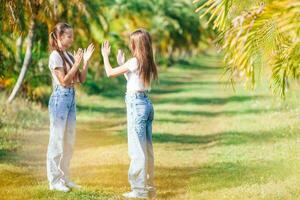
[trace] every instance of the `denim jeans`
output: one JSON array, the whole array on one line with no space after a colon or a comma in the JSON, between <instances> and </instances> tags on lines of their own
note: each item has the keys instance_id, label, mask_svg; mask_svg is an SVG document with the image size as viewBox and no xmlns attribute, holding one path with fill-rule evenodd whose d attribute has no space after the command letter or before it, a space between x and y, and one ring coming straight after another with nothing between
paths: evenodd
<instances>
[{"instance_id":1,"label":"denim jeans","mask_svg":"<svg viewBox=\"0 0 300 200\"><path fill-rule=\"evenodd\" d=\"M152 140L152 125L154 114L153 106L151 102L147 96L144 92L137 92L135 93L127 93L125 98L127 109L127 123L128 145L128 153L131 161L128 173L128 177L131 187L132 191L135 191L138 195L145 196L151 196L151 194L155 193L155 189L153 181L154 175L154 158Z\"/></svg>"},{"instance_id":2,"label":"denim jeans","mask_svg":"<svg viewBox=\"0 0 300 200\"><path fill-rule=\"evenodd\" d=\"M47 155L47 174L48 180L50 185L53 185L60 181L68 181L69 175L69 169L70 161L72 156L75 139L76 114L75 92L74 88L65 88L61 86L57 85L54 89L50 98L48 107L49 111L50 125L50 131L48 148Z\"/></svg>"}]
</instances>

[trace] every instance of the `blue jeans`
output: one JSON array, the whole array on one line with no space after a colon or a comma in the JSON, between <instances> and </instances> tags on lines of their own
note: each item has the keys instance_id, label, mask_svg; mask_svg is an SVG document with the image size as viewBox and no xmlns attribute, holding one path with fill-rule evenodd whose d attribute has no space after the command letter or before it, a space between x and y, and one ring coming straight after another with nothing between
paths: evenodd
<instances>
[{"instance_id":1,"label":"blue jeans","mask_svg":"<svg viewBox=\"0 0 300 200\"><path fill-rule=\"evenodd\" d=\"M152 125L154 114L153 106L150 100L144 92L137 92L135 93L127 93L125 98L127 109L127 123L128 145L128 153L131 161L128 173L128 177L131 187L132 191L134 191L138 194L142 196L148 196L155 193L155 189L153 181L154 175L154 158L152 140Z\"/></svg>"},{"instance_id":2,"label":"blue jeans","mask_svg":"<svg viewBox=\"0 0 300 200\"><path fill-rule=\"evenodd\" d=\"M69 175L69 169L70 161L72 156L75 139L76 114L75 92L74 88L65 88L61 86L57 85L54 89L50 98L48 107L49 111L50 125L50 131L48 148L47 157L47 174L48 180L50 185L53 185L60 181L68 181Z\"/></svg>"}]
</instances>

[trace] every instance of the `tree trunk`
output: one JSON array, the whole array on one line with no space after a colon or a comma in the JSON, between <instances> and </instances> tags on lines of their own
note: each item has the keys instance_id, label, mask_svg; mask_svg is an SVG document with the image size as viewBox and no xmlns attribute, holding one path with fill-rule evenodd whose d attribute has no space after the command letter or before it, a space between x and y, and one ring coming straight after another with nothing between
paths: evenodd
<instances>
[{"instance_id":1,"label":"tree trunk","mask_svg":"<svg viewBox=\"0 0 300 200\"><path fill-rule=\"evenodd\" d=\"M34 41L34 37L35 21L35 17L33 16L32 15L31 20L29 30L27 38L27 45L26 52L22 67L17 81L14 87L12 92L7 101L7 103L11 103L14 99L16 96L18 92L21 87L22 83L24 79L29 66L31 61L32 55L32 49Z\"/></svg>"},{"instance_id":2,"label":"tree trunk","mask_svg":"<svg viewBox=\"0 0 300 200\"><path fill-rule=\"evenodd\" d=\"M21 36L19 36L16 42L16 52L15 59L16 63L15 66L15 70L18 71L22 63L22 51L23 41L23 37Z\"/></svg>"},{"instance_id":3,"label":"tree trunk","mask_svg":"<svg viewBox=\"0 0 300 200\"><path fill-rule=\"evenodd\" d=\"M167 56L168 54L167 59L167 67L171 67L174 63L173 54L174 50L172 46L170 44L167 49Z\"/></svg>"}]
</instances>

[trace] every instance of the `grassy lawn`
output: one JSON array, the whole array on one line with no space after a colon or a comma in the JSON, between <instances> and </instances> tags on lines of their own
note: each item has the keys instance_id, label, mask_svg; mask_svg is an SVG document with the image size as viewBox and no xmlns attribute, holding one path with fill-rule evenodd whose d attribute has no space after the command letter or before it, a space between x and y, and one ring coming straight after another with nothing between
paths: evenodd
<instances>
[{"instance_id":1,"label":"grassy lawn","mask_svg":"<svg viewBox=\"0 0 300 200\"><path fill-rule=\"evenodd\" d=\"M160 74L160 84L152 89L151 96L155 109L155 117L153 134L155 157L155 178L158 191L157 199L189 199L193 200L250 199L300 199L300 119L299 88L295 87L285 102L271 96L267 85L262 82L255 91L246 91L241 84L233 91L226 79L222 79L223 70L220 66L219 59L208 56L204 56L195 61L179 63ZM48 191L47 187L45 162L48 139L48 122L47 109L19 100L0 114L0 199L120 199L123 192L128 191L127 172L129 161L127 153L126 125L124 95L124 86L120 86L118 90L97 95L87 95L79 90L77 94L77 134L75 150L71 165L72 179L83 186L83 190L64 193Z\"/></svg>"}]
</instances>

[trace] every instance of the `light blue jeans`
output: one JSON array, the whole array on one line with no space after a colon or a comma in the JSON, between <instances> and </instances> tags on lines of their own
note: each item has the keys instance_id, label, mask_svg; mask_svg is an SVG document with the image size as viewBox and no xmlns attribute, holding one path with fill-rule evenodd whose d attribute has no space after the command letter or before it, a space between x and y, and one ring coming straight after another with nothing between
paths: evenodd
<instances>
[{"instance_id":1,"label":"light blue jeans","mask_svg":"<svg viewBox=\"0 0 300 200\"><path fill-rule=\"evenodd\" d=\"M57 85L54 89L50 98L48 107L49 111L50 125L50 132L48 149L47 156L47 174L48 180L50 185L53 185L60 181L69 181L69 169L70 161L72 156L75 139L76 115L76 111L75 92L74 88L67 88Z\"/></svg>"},{"instance_id":2,"label":"light blue jeans","mask_svg":"<svg viewBox=\"0 0 300 200\"><path fill-rule=\"evenodd\" d=\"M152 125L154 114L153 106L150 100L144 92L137 92L135 93L126 93L126 97L125 100L127 108L127 123L128 145L128 153L131 161L128 173L128 177L131 187L132 191L136 192L139 196L151 196L155 194L155 189L153 181L154 177L154 158L152 140Z\"/></svg>"}]
</instances>

